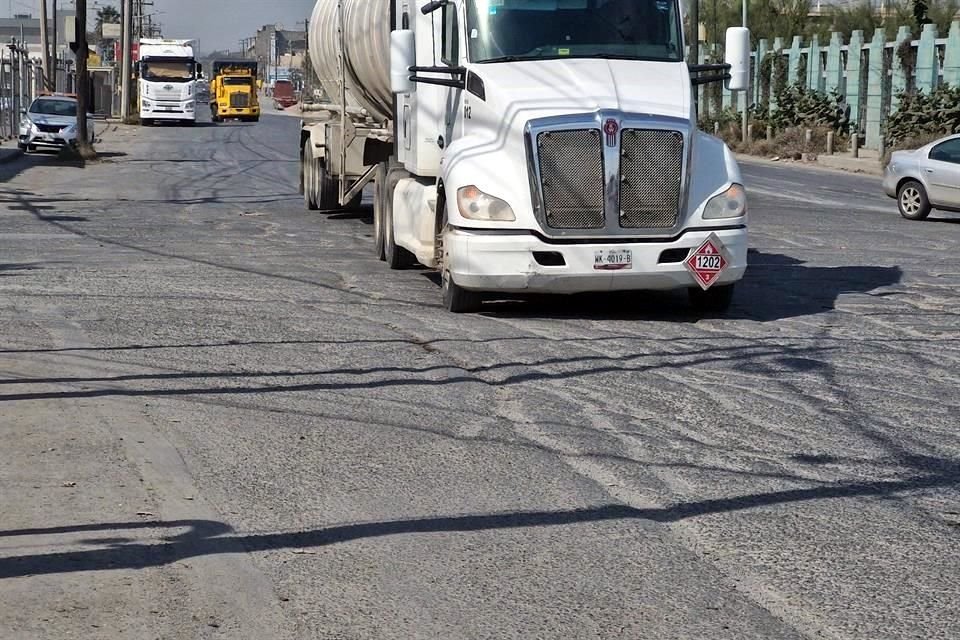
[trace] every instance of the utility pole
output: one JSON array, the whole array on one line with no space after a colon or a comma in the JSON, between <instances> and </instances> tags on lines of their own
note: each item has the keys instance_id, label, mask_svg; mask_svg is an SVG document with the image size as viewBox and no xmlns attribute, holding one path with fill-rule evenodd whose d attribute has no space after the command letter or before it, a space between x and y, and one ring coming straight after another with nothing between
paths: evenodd
<instances>
[{"instance_id":1,"label":"utility pole","mask_svg":"<svg viewBox=\"0 0 960 640\"><path fill-rule=\"evenodd\" d=\"M121 58L121 121L125 123L129 120L131 97L130 90L132 70L132 24L133 4L132 0L122 0L123 20L121 46L122 51Z\"/></svg>"},{"instance_id":2,"label":"utility pole","mask_svg":"<svg viewBox=\"0 0 960 640\"><path fill-rule=\"evenodd\" d=\"M42 55L42 70L43 74L44 88L49 91L53 90L50 71L50 44L48 34L48 24L47 17L46 0L40 0L40 22Z\"/></svg>"},{"instance_id":3,"label":"utility pole","mask_svg":"<svg viewBox=\"0 0 960 640\"><path fill-rule=\"evenodd\" d=\"M59 91L59 63L58 59L59 55L58 44L58 8L57 6L58 0L52 0L52 6L51 15L52 23L51 50L52 52L51 59L53 74L53 91Z\"/></svg>"},{"instance_id":4,"label":"utility pole","mask_svg":"<svg viewBox=\"0 0 960 640\"><path fill-rule=\"evenodd\" d=\"M25 108L24 99L26 91L27 59L24 35L24 26L22 21L20 24L20 38L19 45L20 47L19 70L20 75L19 90L20 109Z\"/></svg>"},{"instance_id":5,"label":"utility pole","mask_svg":"<svg viewBox=\"0 0 960 640\"><path fill-rule=\"evenodd\" d=\"M76 0L76 34L77 42L76 59L77 97L77 149L81 157L85 159L92 159L96 155L90 143L87 122L87 118L89 99L89 76L87 66L88 50L86 34L87 19L87 0Z\"/></svg>"},{"instance_id":6,"label":"utility pole","mask_svg":"<svg viewBox=\"0 0 960 640\"><path fill-rule=\"evenodd\" d=\"M748 141L749 116L748 113L751 90L750 84L752 75L748 73L746 86L742 92L744 97L744 103L742 117L742 141L747 144ZM748 0L742 0L742 27L747 28L747 22ZM747 61L748 71L750 68L750 58L748 53ZM759 59L757 65L759 69Z\"/></svg>"}]
</instances>

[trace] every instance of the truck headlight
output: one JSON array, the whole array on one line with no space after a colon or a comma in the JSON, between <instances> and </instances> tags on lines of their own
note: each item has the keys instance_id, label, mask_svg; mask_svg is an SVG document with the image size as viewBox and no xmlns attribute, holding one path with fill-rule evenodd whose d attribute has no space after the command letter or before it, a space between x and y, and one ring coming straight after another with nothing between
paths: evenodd
<instances>
[{"instance_id":1,"label":"truck headlight","mask_svg":"<svg viewBox=\"0 0 960 640\"><path fill-rule=\"evenodd\" d=\"M503 200L485 193L475 186L469 185L457 190L457 201L460 214L465 218L474 220L497 221L515 221L515 215L509 204Z\"/></svg>"},{"instance_id":2,"label":"truck headlight","mask_svg":"<svg viewBox=\"0 0 960 640\"><path fill-rule=\"evenodd\" d=\"M143 108L148 109L148 110L152 108L152 102L143 98L142 103Z\"/></svg>"},{"instance_id":3,"label":"truck headlight","mask_svg":"<svg viewBox=\"0 0 960 640\"><path fill-rule=\"evenodd\" d=\"M725 191L715 196L708 201L705 207L702 215L703 219L720 219L741 217L746 213L747 203L745 190L742 185L734 183Z\"/></svg>"}]
</instances>

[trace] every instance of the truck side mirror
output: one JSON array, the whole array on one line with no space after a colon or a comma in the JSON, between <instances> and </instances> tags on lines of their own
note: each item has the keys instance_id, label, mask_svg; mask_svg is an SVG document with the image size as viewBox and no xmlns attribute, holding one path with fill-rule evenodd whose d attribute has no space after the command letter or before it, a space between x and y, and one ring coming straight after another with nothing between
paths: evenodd
<instances>
[{"instance_id":1,"label":"truck side mirror","mask_svg":"<svg viewBox=\"0 0 960 640\"><path fill-rule=\"evenodd\" d=\"M734 91L745 91L749 85L749 76L751 52L750 47L750 34L749 29L742 27L731 27L726 30L725 47L725 63L730 65L729 73L730 79L726 81L726 89Z\"/></svg>"},{"instance_id":2,"label":"truck side mirror","mask_svg":"<svg viewBox=\"0 0 960 640\"><path fill-rule=\"evenodd\" d=\"M410 68L415 66L415 33L411 30L396 30L391 33L390 68L391 89L394 94L409 94L415 91L416 85L410 78L412 74Z\"/></svg>"}]
</instances>

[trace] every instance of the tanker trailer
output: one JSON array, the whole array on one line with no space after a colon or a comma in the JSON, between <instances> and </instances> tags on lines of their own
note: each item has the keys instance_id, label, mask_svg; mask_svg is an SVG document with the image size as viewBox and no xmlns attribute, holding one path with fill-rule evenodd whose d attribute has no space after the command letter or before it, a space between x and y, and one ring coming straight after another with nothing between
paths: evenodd
<instances>
[{"instance_id":1,"label":"tanker trailer","mask_svg":"<svg viewBox=\"0 0 960 640\"><path fill-rule=\"evenodd\" d=\"M746 89L750 49L747 29L727 30L725 64L686 65L681 0L434 0L420 6L401 0L318 0L310 24L311 61L330 102L311 106L319 117L303 119L301 134L302 188L307 208L336 209L356 203L364 185L374 182L374 252L396 270L416 262L440 272L444 305L452 312L476 311L490 295L686 289L694 308L710 312L726 310L747 263L747 218L745 190L737 163L724 143L697 130L692 86L723 80L732 91Z\"/></svg>"}]
</instances>

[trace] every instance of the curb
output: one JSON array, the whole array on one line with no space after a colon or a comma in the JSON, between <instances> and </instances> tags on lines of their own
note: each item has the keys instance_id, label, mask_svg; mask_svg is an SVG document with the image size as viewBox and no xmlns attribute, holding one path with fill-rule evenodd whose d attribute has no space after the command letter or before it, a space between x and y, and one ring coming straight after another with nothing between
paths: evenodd
<instances>
[{"instance_id":1,"label":"curb","mask_svg":"<svg viewBox=\"0 0 960 640\"><path fill-rule=\"evenodd\" d=\"M851 174L878 178L883 176L883 169L877 164L876 168L869 168L875 163L868 163L863 167L853 167L831 166L818 160L814 162L790 160L782 160L776 161L763 157L737 153L735 157L738 162L743 162L747 164L756 164L770 166L778 166L786 168L793 167L822 172Z\"/></svg>"}]
</instances>

